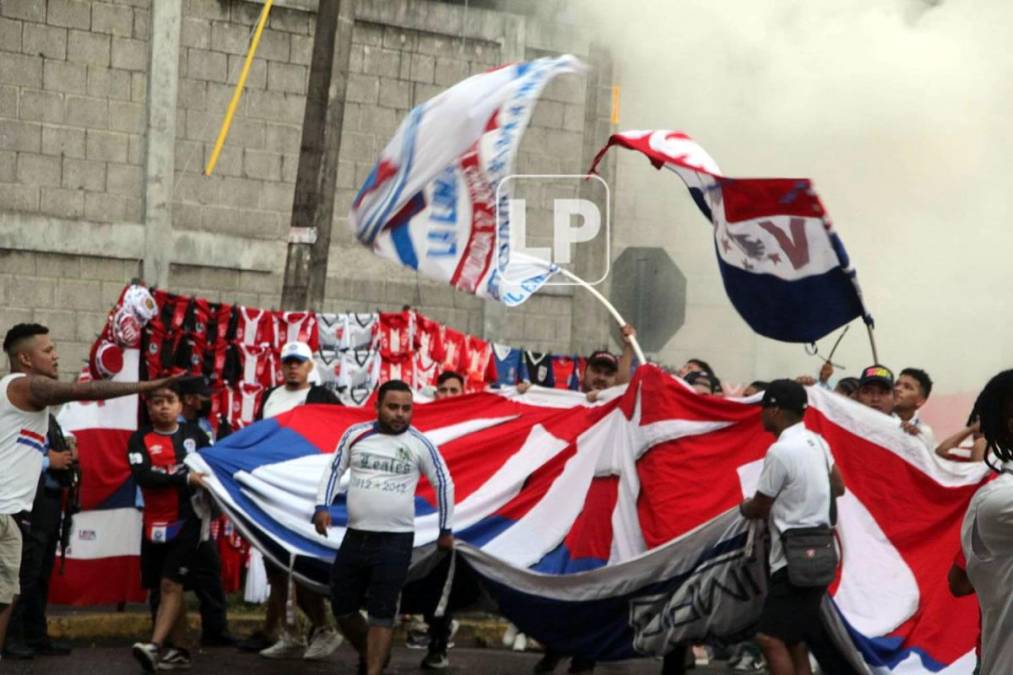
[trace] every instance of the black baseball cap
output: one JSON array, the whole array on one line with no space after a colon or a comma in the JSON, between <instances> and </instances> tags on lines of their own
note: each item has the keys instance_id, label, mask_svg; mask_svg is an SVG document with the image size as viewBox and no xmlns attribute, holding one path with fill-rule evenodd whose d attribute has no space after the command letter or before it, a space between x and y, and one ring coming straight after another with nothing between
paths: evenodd
<instances>
[{"instance_id":1,"label":"black baseball cap","mask_svg":"<svg viewBox=\"0 0 1013 675\"><path fill-rule=\"evenodd\" d=\"M876 364L863 369L860 379L860 386L873 383L880 384L889 389L894 388L894 376L892 371L884 366Z\"/></svg>"},{"instance_id":2,"label":"black baseball cap","mask_svg":"<svg viewBox=\"0 0 1013 675\"><path fill-rule=\"evenodd\" d=\"M803 413L807 406L808 397L804 387L797 382L787 379L779 379L770 382L764 392L761 403L762 407L773 407Z\"/></svg>"},{"instance_id":3,"label":"black baseball cap","mask_svg":"<svg viewBox=\"0 0 1013 675\"><path fill-rule=\"evenodd\" d=\"M592 353L588 359L588 366L592 365L601 366L613 371L618 370L618 360L616 356L609 352L604 350L599 350Z\"/></svg>"},{"instance_id":4,"label":"black baseball cap","mask_svg":"<svg viewBox=\"0 0 1013 675\"><path fill-rule=\"evenodd\" d=\"M212 392L209 380L206 376L194 376L192 377L183 378L178 382L178 387L180 395L193 394L205 396L210 396Z\"/></svg>"}]
</instances>

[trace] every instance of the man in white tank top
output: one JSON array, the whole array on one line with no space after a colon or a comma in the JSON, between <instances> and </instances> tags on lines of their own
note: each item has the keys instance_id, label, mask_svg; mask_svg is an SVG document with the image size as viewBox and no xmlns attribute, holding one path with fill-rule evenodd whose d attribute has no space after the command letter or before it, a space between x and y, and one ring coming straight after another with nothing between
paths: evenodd
<instances>
[{"instance_id":1,"label":"man in white tank top","mask_svg":"<svg viewBox=\"0 0 1013 675\"><path fill-rule=\"evenodd\" d=\"M37 324L17 324L7 331L2 347L9 358L10 374L0 379L0 650L3 645L11 610L18 594L22 544L21 529L32 507L47 451L46 435L48 430L49 407L80 400L102 400L151 391L165 383L170 379L134 383L114 382L101 380L69 383L58 381L58 354L45 326Z\"/></svg>"}]
</instances>

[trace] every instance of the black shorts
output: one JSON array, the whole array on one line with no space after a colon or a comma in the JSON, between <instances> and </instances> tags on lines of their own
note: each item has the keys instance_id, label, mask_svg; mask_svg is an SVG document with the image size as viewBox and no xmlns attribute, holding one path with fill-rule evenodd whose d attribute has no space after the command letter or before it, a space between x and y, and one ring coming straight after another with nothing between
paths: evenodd
<instances>
[{"instance_id":1,"label":"black shorts","mask_svg":"<svg viewBox=\"0 0 1013 675\"><path fill-rule=\"evenodd\" d=\"M806 640L811 628L821 626L820 606L826 591L825 587L810 588L793 586L789 581L787 568L781 568L772 575L769 581L768 590L759 622L758 632L778 638L790 646Z\"/></svg>"},{"instance_id":2,"label":"black shorts","mask_svg":"<svg viewBox=\"0 0 1013 675\"><path fill-rule=\"evenodd\" d=\"M183 584L187 581L188 573L198 562L196 558L200 550L200 537L201 525L199 520L188 520L173 539L164 543L155 543L143 538L141 549L141 568L142 586L147 589L158 588L162 579L169 579L177 583Z\"/></svg>"},{"instance_id":3,"label":"black shorts","mask_svg":"<svg viewBox=\"0 0 1013 675\"><path fill-rule=\"evenodd\" d=\"M400 594L408 573L414 541L414 532L373 532L348 529L334 561L331 572L331 599L333 614L339 619L350 615L365 606L371 625L391 627L397 614Z\"/></svg>"}]
</instances>

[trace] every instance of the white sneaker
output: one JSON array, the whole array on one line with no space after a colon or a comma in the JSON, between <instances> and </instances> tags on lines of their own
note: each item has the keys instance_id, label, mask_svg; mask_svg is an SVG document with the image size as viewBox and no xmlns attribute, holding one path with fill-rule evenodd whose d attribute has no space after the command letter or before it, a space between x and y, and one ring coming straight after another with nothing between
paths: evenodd
<instances>
[{"instance_id":1,"label":"white sneaker","mask_svg":"<svg viewBox=\"0 0 1013 675\"><path fill-rule=\"evenodd\" d=\"M504 647L509 648L513 645L518 633L517 627L511 623L508 626L502 638L502 643Z\"/></svg>"},{"instance_id":2,"label":"white sneaker","mask_svg":"<svg viewBox=\"0 0 1013 675\"><path fill-rule=\"evenodd\" d=\"M527 647L527 636L522 633L518 633L515 638L512 645L512 650L518 652L522 652L526 651Z\"/></svg>"},{"instance_id":3,"label":"white sneaker","mask_svg":"<svg viewBox=\"0 0 1013 675\"><path fill-rule=\"evenodd\" d=\"M273 645L260 651L259 654L263 657L273 659L296 659L301 658L306 650L306 642L302 639L283 634L281 638Z\"/></svg>"},{"instance_id":4,"label":"white sneaker","mask_svg":"<svg viewBox=\"0 0 1013 675\"><path fill-rule=\"evenodd\" d=\"M330 626L323 626L325 627L315 628L312 634L309 645L306 649L302 659L309 660L321 660L326 658L335 652L343 642L343 638L336 629Z\"/></svg>"},{"instance_id":5,"label":"white sneaker","mask_svg":"<svg viewBox=\"0 0 1013 675\"><path fill-rule=\"evenodd\" d=\"M460 622L455 619L451 621L450 634L448 638L448 642L447 647L448 649L456 647L454 640L454 638L460 627Z\"/></svg>"}]
</instances>

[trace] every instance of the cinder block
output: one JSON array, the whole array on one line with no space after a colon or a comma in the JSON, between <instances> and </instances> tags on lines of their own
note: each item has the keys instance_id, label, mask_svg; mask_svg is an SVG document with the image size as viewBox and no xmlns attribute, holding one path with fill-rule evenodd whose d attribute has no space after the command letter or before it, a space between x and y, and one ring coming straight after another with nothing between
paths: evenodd
<instances>
[{"instance_id":1,"label":"cinder block","mask_svg":"<svg viewBox=\"0 0 1013 675\"><path fill-rule=\"evenodd\" d=\"M584 128L584 123L585 113L583 105L566 104L563 128L566 130L581 133Z\"/></svg>"},{"instance_id":2,"label":"cinder block","mask_svg":"<svg viewBox=\"0 0 1013 675\"><path fill-rule=\"evenodd\" d=\"M133 13L131 9L99 2L92 5L92 20L91 31L98 33L107 33L115 36L131 38L133 32Z\"/></svg>"},{"instance_id":3,"label":"cinder block","mask_svg":"<svg viewBox=\"0 0 1013 675\"><path fill-rule=\"evenodd\" d=\"M274 91L279 91L296 94L306 94L308 68L304 66L271 61L268 68L268 88Z\"/></svg>"},{"instance_id":4,"label":"cinder block","mask_svg":"<svg viewBox=\"0 0 1013 675\"><path fill-rule=\"evenodd\" d=\"M382 79L378 97L379 106L398 109L406 109L411 107L412 101L413 86L411 83L401 80Z\"/></svg>"},{"instance_id":5,"label":"cinder block","mask_svg":"<svg viewBox=\"0 0 1013 675\"><path fill-rule=\"evenodd\" d=\"M64 119L64 103L62 94L52 92L29 90L23 90L21 96L21 119L55 123L62 123Z\"/></svg>"},{"instance_id":6,"label":"cinder block","mask_svg":"<svg viewBox=\"0 0 1013 675\"><path fill-rule=\"evenodd\" d=\"M177 229L194 230L199 230L201 227L201 221L202 207L177 201L172 204L172 217L173 227Z\"/></svg>"},{"instance_id":7,"label":"cinder block","mask_svg":"<svg viewBox=\"0 0 1013 675\"><path fill-rule=\"evenodd\" d=\"M42 153L48 155L63 156L82 159L86 156L85 141L85 130L68 127L48 125L42 125Z\"/></svg>"},{"instance_id":8,"label":"cinder block","mask_svg":"<svg viewBox=\"0 0 1013 675\"><path fill-rule=\"evenodd\" d=\"M86 193L85 200L85 215L87 219L99 222L137 222L141 220L141 200L123 195L116 195L108 193Z\"/></svg>"},{"instance_id":9,"label":"cinder block","mask_svg":"<svg viewBox=\"0 0 1013 675\"><path fill-rule=\"evenodd\" d=\"M182 21L180 38L182 47L190 47L202 49L210 49L211 23L205 19L190 17L184 17Z\"/></svg>"},{"instance_id":10,"label":"cinder block","mask_svg":"<svg viewBox=\"0 0 1013 675\"><path fill-rule=\"evenodd\" d=\"M102 281L102 290L103 306L110 309L116 302L121 294L126 282L114 281Z\"/></svg>"},{"instance_id":11,"label":"cinder block","mask_svg":"<svg viewBox=\"0 0 1013 675\"><path fill-rule=\"evenodd\" d=\"M416 51L417 46L417 34L413 31L404 30L395 26L384 26L382 43L383 47L404 52Z\"/></svg>"},{"instance_id":12,"label":"cinder block","mask_svg":"<svg viewBox=\"0 0 1013 675\"><path fill-rule=\"evenodd\" d=\"M69 125L94 129L106 129L109 118L109 104L107 100L102 98L83 97L69 94L66 98L67 121Z\"/></svg>"},{"instance_id":13,"label":"cinder block","mask_svg":"<svg viewBox=\"0 0 1013 675\"><path fill-rule=\"evenodd\" d=\"M79 30L70 30L68 37L68 60L75 63L104 66L110 66L111 39L109 35L87 32Z\"/></svg>"},{"instance_id":14,"label":"cinder block","mask_svg":"<svg viewBox=\"0 0 1013 675\"><path fill-rule=\"evenodd\" d=\"M0 154L0 183L12 183L16 181L16 170L17 166L16 161L17 154L13 151L2 151Z\"/></svg>"},{"instance_id":15,"label":"cinder block","mask_svg":"<svg viewBox=\"0 0 1013 675\"><path fill-rule=\"evenodd\" d=\"M148 42L126 38L112 37L112 44L111 63L114 68L142 72L148 69Z\"/></svg>"},{"instance_id":16,"label":"cinder block","mask_svg":"<svg viewBox=\"0 0 1013 675\"><path fill-rule=\"evenodd\" d=\"M465 79L469 76L469 62L454 58L439 57L436 61L434 77L435 84L446 87L453 85Z\"/></svg>"},{"instance_id":17,"label":"cinder block","mask_svg":"<svg viewBox=\"0 0 1013 675\"><path fill-rule=\"evenodd\" d=\"M348 80L346 91L346 100L351 102L367 104L376 104L379 99L379 79L375 76L351 73Z\"/></svg>"},{"instance_id":18,"label":"cinder block","mask_svg":"<svg viewBox=\"0 0 1013 675\"><path fill-rule=\"evenodd\" d=\"M47 26L43 24L25 23L23 30L23 52L30 55L41 56L46 58L64 60L67 54L67 31L63 28Z\"/></svg>"},{"instance_id":19,"label":"cinder block","mask_svg":"<svg viewBox=\"0 0 1013 675\"><path fill-rule=\"evenodd\" d=\"M43 85L46 90L74 94L88 94L87 83L87 68L84 64L49 60L47 58L44 62L43 79Z\"/></svg>"},{"instance_id":20,"label":"cinder block","mask_svg":"<svg viewBox=\"0 0 1013 675\"><path fill-rule=\"evenodd\" d=\"M294 193L294 185L290 183L273 183L269 182L262 185L259 197L259 206L261 210L274 211L288 215L292 212Z\"/></svg>"},{"instance_id":21,"label":"cinder block","mask_svg":"<svg viewBox=\"0 0 1013 675\"><path fill-rule=\"evenodd\" d=\"M209 83L200 80L186 79L181 79L178 84L177 91L177 108L181 109L177 112L177 116L184 113L184 109L205 110L207 99L207 88Z\"/></svg>"},{"instance_id":22,"label":"cinder block","mask_svg":"<svg viewBox=\"0 0 1013 675\"><path fill-rule=\"evenodd\" d=\"M426 101L436 96L444 91L444 88L432 84L416 83L414 86L414 95L413 104L417 105Z\"/></svg>"},{"instance_id":23,"label":"cinder block","mask_svg":"<svg viewBox=\"0 0 1013 675\"><path fill-rule=\"evenodd\" d=\"M82 342L93 343L104 328L107 317L107 313L99 311L93 312L88 312L82 311L76 313L76 332L75 336L77 341ZM101 300L101 284L99 282L99 291L96 296Z\"/></svg>"},{"instance_id":24,"label":"cinder block","mask_svg":"<svg viewBox=\"0 0 1013 675\"><path fill-rule=\"evenodd\" d=\"M298 152L300 147L302 135L302 130L299 126L293 125L285 125L268 123L264 125L265 133L265 141L264 148L270 151L282 153L287 152Z\"/></svg>"},{"instance_id":25,"label":"cinder block","mask_svg":"<svg viewBox=\"0 0 1013 675\"><path fill-rule=\"evenodd\" d=\"M270 13L268 26L271 31L285 31L291 33L296 33L307 35L313 33L313 22L312 15L306 12L282 7L277 7Z\"/></svg>"},{"instance_id":26,"label":"cinder block","mask_svg":"<svg viewBox=\"0 0 1013 675\"><path fill-rule=\"evenodd\" d=\"M109 193L128 195L140 198L143 191L143 170L139 167L126 164L109 163L107 171L107 189Z\"/></svg>"},{"instance_id":27,"label":"cinder block","mask_svg":"<svg viewBox=\"0 0 1013 675\"><path fill-rule=\"evenodd\" d=\"M313 37L308 35L298 35L294 34L291 36L290 59L291 64L292 63L310 66L312 58Z\"/></svg>"},{"instance_id":28,"label":"cinder block","mask_svg":"<svg viewBox=\"0 0 1013 675\"><path fill-rule=\"evenodd\" d=\"M0 209L7 211L18 211L37 212L39 204L39 194L40 188L36 186L15 184L0 183Z\"/></svg>"},{"instance_id":29,"label":"cinder block","mask_svg":"<svg viewBox=\"0 0 1013 675\"><path fill-rule=\"evenodd\" d=\"M16 276L11 280L9 295L15 306L31 308L44 307L54 307L56 281L48 278ZM39 271L45 273L40 266Z\"/></svg>"},{"instance_id":30,"label":"cinder block","mask_svg":"<svg viewBox=\"0 0 1013 675\"><path fill-rule=\"evenodd\" d=\"M110 129L139 134L146 132L146 107L140 104L117 101L111 101L109 104L108 125Z\"/></svg>"},{"instance_id":31,"label":"cinder block","mask_svg":"<svg viewBox=\"0 0 1013 675\"><path fill-rule=\"evenodd\" d=\"M19 52L22 50L22 27L23 25L21 21L12 19L0 18L0 45L3 45L4 51Z\"/></svg>"},{"instance_id":32,"label":"cinder block","mask_svg":"<svg viewBox=\"0 0 1013 675\"><path fill-rule=\"evenodd\" d=\"M246 150L244 157L244 174L249 177L263 180L276 181L281 180L281 155L277 153L253 150Z\"/></svg>"},{"instance_id":33,"label":"cinder block","mask_svg":"<svg viewBox=\"0 0 1013 675\"><path fill-rule=\"evenodd\" d=\"M126 71L107 68L99 66L87 66L87 94L92 97L130 100L130 73Z\"/></svg>"},{"instance_id":34,"label":"cinder block","mask_svg":"<svg viewBox=\"0 0 1013 675\"><path fill-rule=\"evenodd\" d=\"M362 72L366 74L389 78L395 78L399 76L402 54L398 51L380 48L362 47Z\"/></svg>"},{"instance_id":35,"label":"cinder block","mask_svg":"<svg viewBox=\"0 0 1013 675\"><path fill-rule=\"evenodd\" d=\"M135 103L145 103L147 99L147 74L143 72L133 72L131 75L131 87L130 100Z\"/></svg>"},{"instance_id":36,"label":"cinder block","mask_svg":"<svg viewBox=\"0 0 1013 675\"><path fill-rule=\"evenodd\" d=\"M48 0L46 21L50 25L76 29L89 30L91 22L91 3L83 0Z\"/></svg>"},{"instance_id":37,"label":"cinder block","mask_svg":"<svg viewBox=\"0 0 1013 675\"><path fill-rule=\"evenodd\" d=\"M37 0L5 0L0 6L0 15L4 16L9 18L41 23L45 21L46 8L44 3Z\"/></svg>"},{"instance_id":38,"label":"cinder block","mask_svg":"<svg viewBox=\"0 0 1013 675\"><path fill-rule=\"evenodd\" d=\"M237 178L225 177L220 181L218 191L219 199L215 201L219 205L241 208L255 208L260 200L265 183L247 178Z\"/></svg>"},{"instance_id":39,"label":"cinder block","mask_svg":"<svg viewBox=\"0 0 1013 675\"><path fill-rule=\"evenodd\" d=\"M274 61L288 62L290 57L290 35L284 32L265 30L261 37L261 41L258 47L257 56L263 58Z\"/></svg>"},{"instance_id":40,"label":"cinder block","mask_svg":"<svg viewBox=\"0 0 1013 675\"><path fill-rule=\"evenodd\" d=\"M352 132L344 134L342 139L341 158L347 160L369 162L376 160L376 144L372 135Z\"/></svg>"},{"instance_id":41,"label":"cinder block","mask_svg":"<svg viewBox=\"0 0 1013 675\"><path fill-rule=\"evenodd\" d=\"M362 73L363 69L365 47L361 45L352 44L349 56L349 65L348 72L353 73Z\"/></svg>"},{"instance_id":42,"label":"cinder block","mask_svg":"<svg viewBox=\"0 0 1013 675\"><path fill-rule=\"evenodd\" d=\"M125 133L87 129L86 134L86 155L87 159L127 163L128 140Z\"/></svg>"},{"instance_id":43,"label":"cinder block","mask_svg":"<svg viewBox=\"0 0 1013 675\"><path fill-rule=\"evenodd\" d=\"M282 180L287 183L295 183L297 177L299 154L289 153L283 155L282 162Z\"/></svg>"},{"instance_id":44,"label":"cinder block","mask_svg":"<svg viewBox=\"0 0 1013 675\"><path fill-rule=\"evenodd\" d=\"M531 125L554 129L562 128L565 112L565 104L555 101L543 100L539 100L532 114Z\"/></svg>"},{"instance_id":45,"label":"cinder block","mask_svg":"<svg viewBox=\"0 0 1013 675\"><path fill-rule=\"evenodd\" d=\"M284 94L267 90L254 90L249 92L244 96L248 101L247 115L251 117L302 125L305 103L305 98L301 96L288 96Z\"/></svg>"},{"instance_id":46,"label":"cinder block","mask_svg":"<svg viewBox=\"0 0 1013 675\"><path fill-rule=\"evenodd\" d=\"M231 269L208 267L201 267L202 287L222 291L231 291L239 288L240 271Z\"/></svg>"},{"instance_id":47,"label":"cinder block","mask_svg":"<svg viewBox=\"0 0 1013 675\"><path fill-rule=\"evenodd\" d=\"M245 85L247 89L263 89L267 87L268 75L268 62L261 58L255 58L251 65ZM230 98L236 84L242 71L245 55L228 55L228 97ZM240 102L242 106L243 98Z\"/></svg>"},{"instance_id":48,"label":"cinder block","mask_svg":"<svg viewBox=\"0 0 1013 675\"><path fill-rule=\"evenodd\" d=\"M134 135L128 136L128 154L127 163L135 165L140 165L144 160L146 149L146 142L144 136Z\"/></svg>"},{"instance_id":49,"label":"cinder block","mask_svg":"<svg viewBox=\"0 0 1013 675\"><path fill-rule=\"evenodd\" d=\"M369 114L364 116L361 125L361 131L374 135L379 141L384 142L392 136L400 122L395 113L394 109L388 108L376 108Z\"/></svg>"},{"instance_id":50,"label":"cinder block","mask_svg":"<svg viewBox=\"0 0 1013 675\"><path fill-rule=\"evenodd\" d=\"M187 0L184 9L184 16L191 17L214 20L225 20L229 18L228 8L228 4L224 3L219 0Z\"/></svg>"},{"instance_id":51,"label":"cinder block","mask_svg":"<svg viewBox=\"0 0 1013 675\"><path fill-rule=\"evenodd\" d=\"M36 274L36 257L34 253L9 249L0 249L0 268L6 273L19 276L32 276Z\"/></svg>"},{"instance_id":52,"label":"cinder block","mask_svg":"<svg viewBox=\"0 0 1013 675\"><path fill-rule=\"evenodd\" d=\"M411 57L410 79L415 82L427 84L432 84L435 79L435 58L431 56L422 54L413 54Z\"/></svg>"},{"instance_id":53,"label":"cinder block","mask_svg":"<svg viewBox=\"0 0 1013 675\"><path fill-rule=\"evenodd\" d=\"M382 46L383 42L384 27L378 24L361 21L356 21L353 27L353 32L352 36L353 44L359 44L377 47Z\"/></svg>"},{"instance_id":54,"label":"cinder block","mask_svg":"<svg viewBox=\"0 0 1013 675\"><path fill-rule=\"evenodd\" d=\"M227 82L227 58L224 53L192 48L187 50L187 63L186 76L191 78L219 82Z\"/></svg>"},{"instance_id":55,"label":"cinder block","mask_svg":"<svg viewBox=\"0 0 1013 675\"><path fill-rule=\"evenodd\" d=\"M231 3L229 17L232 22L251 27L256 24L263 8L258 4L238 2L240 3Z\"/></svg>"},{"instance_id":56,"label":"cinder block","mask_svg":"<svg viewBox=\"0 0 1013 675\"><path fill-rule=\"evenodd\" d=\"M31 185L58 187L61 183L61 158L45 155L22 152L18 153L17 168L18 181L24 184Z\"/></svg>"},{"instance_id":57,"label":"cinder block","mask_svg":"<svg viewBox=\"0 0 1013 675\"><path fill-rule=\"evenodd\" d=\"M282 275L278 274L248 271L239 271L238 287L246 291L274 295L280 295L282 288Z\"/></svg>"},{"instance_id":58,"label":"cinder block","mask_svg":"<svg viewBox=\"0 0 1013 675\"><path fill-rule=\"evenodd\" d=\"M99 310L106 309L101 300L101 281L74 279L59 279L56 291L56 305L62 309L83 310Z\"/></svg>"},{"instance_id":59,"label":"cinder block","mask_svg":"<svg viewBox=\"0 0 1013 675\"><path fill-rule=\"evenodd\" d=\"M265 125L263 121L252 119L235 119L229 133L229 138L233 145L249 149L263 149L265 144ZM214 133L217 134L217 126L215 126Z\"/></svg>"},{"instance_id":60,"label":"cinder block","mask_svg":"<svg viewBox=\"0 0 1013 675\"><path fill-rule=\"evenodd\" d=\"M40 211L59 217L72 219L82 217L84 213L84 191L45 187L41 189L40 206Z\"/></svg>"},{"instance_id":61,"label":"cinder block","mask_svg":"<svg viewBox=\"0 0 1013 675\"><path fill-rule=\"evenodd\" d=\"M0 88L0 117L15 118L18 116L18 87L11 85L2 85Z\"/></svg>"},{"instance_id":62,"label":"cinder block","mask_svg":"<svg viewBox=\"0 0 1013 675\"><path fill-rule=\"evenodd\" d=\"M142 9L135 9L133 13L133 38L146 41L150 39L151 19L151 15L150 11Z\"/></svg>"},{"instance_id":63,"label":"cinder block","mask_svg":"<svg viewBox=\"0 0 1013 675\"><path fill-rule=\"evenodd\" d=\"M61 309L50 309L53 303L32 305L35 309L33 315L34 321L48 327L53 341L73 341L76 336L76 321L75 312ZM72 363L68 363L66 345L58 344L57 351L63 355L62 359L64 367L68 366L76 371L78 367ZM39 309L43 307L48 309Z\"/></svg>"},{"instance_id":64,"label":"cinder block","mask_svg":"<svg viewBox=\"0 0 1013 675\"><path fill-rule=\"evenodd\" d=\"M250 35L248 27L231 23L226 21L216 21L211 23L211 46L216 51L228 53L245 55L248 49Z\"/></svg>"},{"instance_id":65,"label":"cinder block","mask_svg":"<svg viewBox=\"0 0 1013 675\"><path fill-rule=\"evenodd\" d=\"M0 150L12 150L39 153L41 147L41 124L34 122L5 119L0 118Z\"/></svg>"},{"instance_id":66,"label":"cinder block","mask_svg":"<svg viewBox=\"0 0 1013 675\"><path fill-rule=\"evenodd\" d=\"M0 51L0 84L7 84L38 89L42 89L42 65L43 61L42 57Z\"/></svg>"},{"instance_id":67,"label":"cinder block","mask_svg":"<svg viewBox=\"0 0 1013 675\"><path fill-rule=\"evenodd\" d=\"M76 159L64 158L63 163L62 186L69 189L82 189L97 192L104 192L106 188L106 163Z\"/></svg>"}]
</instances>

